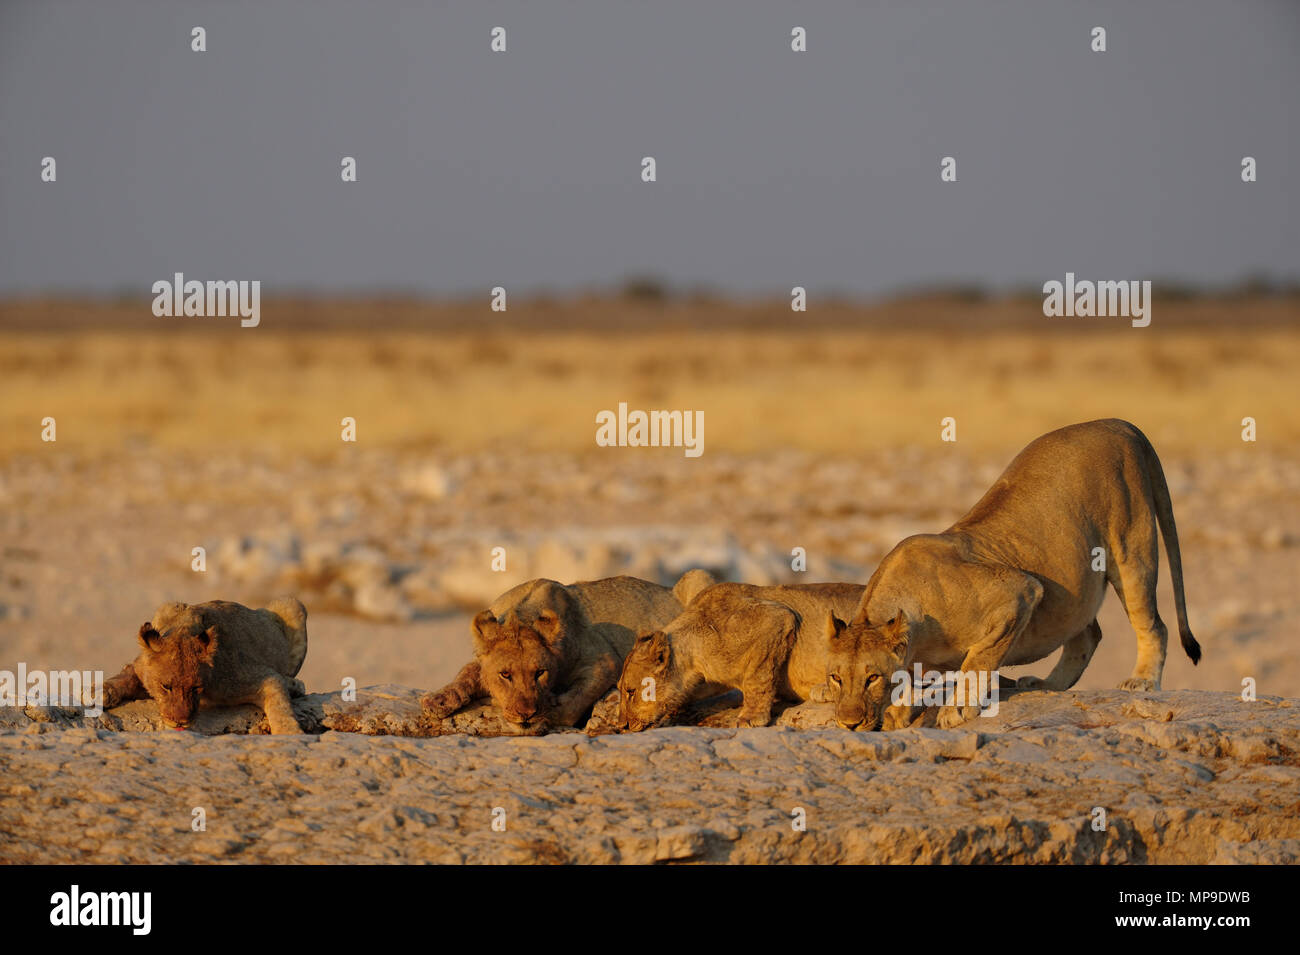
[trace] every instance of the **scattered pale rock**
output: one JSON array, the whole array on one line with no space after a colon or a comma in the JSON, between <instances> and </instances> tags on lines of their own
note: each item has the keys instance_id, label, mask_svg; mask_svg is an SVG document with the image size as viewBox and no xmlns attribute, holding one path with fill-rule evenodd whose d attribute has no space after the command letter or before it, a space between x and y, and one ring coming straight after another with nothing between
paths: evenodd
<instances>
[{"instance_id":1,"label":"scattered pale rock","mask_svg":"<svg viewBox=\"0 0 1300 955\"><path fill-rule=\"evenodd\" d=\"M482 738L507 731L493 707L481 703L443 722L426 720L415 688L375 685L345 702L339 694L315 694L295 701L300 720L316 732L299 737L242 736L267 729L254 707L202 711L195 733L158 732L154 704L137 700L92 721L78 714L0 710L0 820L8 861L297 862L918 862L1293 863L1300 859L1300 819L1293 811L1300 780L1300 702L1269 697L1247 704L1233 694L1195 691L1137 694L1116 691L1004 693L998 714L949 731L915 727L883 734L834 730L828 703L787 707L772 728L742 729L679 726L637 734L590 736L574 731L533 738ZM736 712L734 695L702 707L694 716L724 721ZM192 806L211 806L205 834L189 831ZM1095 806L1107 810L1106 830L1092 829ZM504 812L505 831L491 825Z\"/></svg>"}]
</instances>

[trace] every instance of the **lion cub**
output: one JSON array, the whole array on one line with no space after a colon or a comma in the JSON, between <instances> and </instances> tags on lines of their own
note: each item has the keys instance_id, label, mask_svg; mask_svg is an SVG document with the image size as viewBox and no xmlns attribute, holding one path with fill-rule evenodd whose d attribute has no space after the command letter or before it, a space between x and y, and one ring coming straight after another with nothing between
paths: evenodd
<instances>
[{"instance_id":1,"label":"lion cub","mask_svg":"<svg viewBox=\"0 0 1300 955\"><path fill-rule=\"evenodd\" d=\"M500 596L471 622L474 657L447 686L422 698L423 707L435 718L445 717L478 699L489 695L518 734L532 735L577 724L598 699L613 688L623 661L639 631L664 626L682 611L682 602L716 579L706 572L697 570L685 573L673 590L638 578L624 576L564 585L549 579L529 580Z\"/></svg>"},{"instance_id":2,"label":"lion cub","mask_svg":"<svg viewBox=\"0 0 1300 955\"><path fill-rule=\"evenodd\" d=\"M771 710L777 698L801 701L824 698L828 648L823 625L829 613L849 613L856 607L865 589L863 585L830 583L768 587L728 583L712 586L698 594L686 610L663 629L640 637L626 660L619 680L620 726L634 732L670 722L691 700L732 688L741 689L744 702L736 724L740 726L764 726L771 722Z\"/></svg>"},{"instance_id":3,"label":"lion cub","mask_svg":"<svg viewBox=\"0 0 1300 955\"><path fill-rule=\"evenodd\" d=\"M135 699L152 698L157 702L164 725L181 731L190 728L202 699L218 707L252 702L262 706L273 734L301 733L289 700L306 692L301 682L295 679L307 652L306 610L302 603L289 596L272 601L268 608L255 610L223 599L194 605L166 603L139 630L140 654L117 675L104 682L104 709Z\"/></svg>"}]
</instances>

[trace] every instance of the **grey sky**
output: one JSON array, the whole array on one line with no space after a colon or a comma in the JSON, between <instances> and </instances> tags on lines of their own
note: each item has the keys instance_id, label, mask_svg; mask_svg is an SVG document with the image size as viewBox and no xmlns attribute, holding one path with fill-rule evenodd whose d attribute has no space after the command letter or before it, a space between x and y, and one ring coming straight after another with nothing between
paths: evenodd
<instances>
[{"instance_id":1,"label":"grey sky","mask_svg":"<svg viewBox=\"0 0 1300 955\"><path fill-rule=\"evenodd\" d=\"M871 295L931 282L1040 283L1049 277L1164 278L1220 284L1253 272L1300 280L1300 3L1285 0L788 2L768 0L479 0L456 2L0 0L0 295L63 291L149 294L150 283L181 271L193 278L262 279L264 292L407 291L439 295L610 286L635 273L747 295L786 291L793 285ZM657 157L659 183L640 182L641 156ZM359 183L340 182L342 156L357 156ZM1258 158L1259 182L1240 182L1241 156ZM1107 27L1109 52L1089 51L1089 29ZM957 184L938 181L942 156L957 157ZM808 28L808 53L790 51L791 26ZM489 29L508 30L508 53L489 52ZM58 160L58 183L40 182L41 156ZM190 52L189 30L207 28L208 52Z\"/></svg>"}]
</instances>

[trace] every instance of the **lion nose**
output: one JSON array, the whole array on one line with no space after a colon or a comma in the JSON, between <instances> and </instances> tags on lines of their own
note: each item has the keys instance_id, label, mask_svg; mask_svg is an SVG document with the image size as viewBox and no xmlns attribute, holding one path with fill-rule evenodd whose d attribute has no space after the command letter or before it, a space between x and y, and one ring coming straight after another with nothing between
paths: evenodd
<instances>
[{"instance_id":1,"label":"lion nose","mask_svg":"<svg viewBox=\"0 0 1300 955\"><path fill-rule=\"evenodd\" d=\"M536 707L526 710L518 710L517 715L520 722L526 724L531 720L536 713Z\"/></svg>"},{"instance_id":2,"label":"lion nose","mask_svg":"<svg viewBox=\"0 0 1300 955\"><path fill-rule=\"evenodd\" d=\"M855 730L863 724L864 719L858 719L857 721L851 722L844 720L837 720L838 724L843 728L850 731Z\"/></svg>"}]
</instances>

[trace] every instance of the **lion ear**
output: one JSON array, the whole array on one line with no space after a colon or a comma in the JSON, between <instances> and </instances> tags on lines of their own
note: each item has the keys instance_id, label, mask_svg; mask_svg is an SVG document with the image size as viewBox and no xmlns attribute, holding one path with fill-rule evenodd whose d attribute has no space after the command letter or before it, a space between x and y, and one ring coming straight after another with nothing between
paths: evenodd
<instances>
[{"instance_id":1,"label":"lion ear","mask_svg":"<svg viewBox=\"0 0 1300 955\"><path fill-rule=\"evenodd\" d=\"M910 633L910 619L904 610L900 608L895 613L880 629L891 639L891 649L897 653L905 651L908 645Z\"/></svg>"},{"instance_id":2,"label":"lion ear","mask_svg":"<svg viewBox=\"0 0 1300 955\"><path fill-rule=\"evenodd\" d=\"M828 611L825 629L825 634L829 640L835 640L846 627L846 623L838 618L835 614L833 610Z\"/></svg>"},{"instance_id":3,"label":"lion ear","mask_svg":"<svg viewBox=\"0 0 1300 955\"><path fill-rule=\"evenodd\" d=\"M534 623L533 627L540 636L549 643L554 643L562 635L563 627L559 615L552 609L547 608L541 611Z\"/></svg>"},{"instance_id":4,"label":"lion ear","mask_svg":"<svg viewBox=\"0 0 1300 955\"><path fill-rule=\"evenodd\" d=\"M649 637L649 652L653 664L658 667L665 667L668 663L671 651L671 645L666 634L662 630L651 633Z\"/></svg>"},{"instance_id":5,"label":"lion ear","mask_svg":"<svg viewBox=\"0 0 1300 955\"><path fill-rule=\"evenodd\" d=\"M138 634L138 641L142 648L155 652L160 649L161 642L163 638L153 626L151 622L147 621L140 627Z\"/></svg>"},{"instance_id":6,"label":"lion ear","mask_svg":"<svg viewBox=\"0 0 1300 955\"><path fill-rule=\"evenodd\" d=\"M219 633L217 627L215 625L207 627L207 630L198 635L198 640L203 649L201 656L202 660L206 663L211 664L219 644Z\"/></svg>"},{"instance_id":7,"label":"lion ear","mask_svg":"<svg viewBox=\"0 0 1300 955\"><path fill-rule=\"evenodd\" d=\"M484 652L488 646L496 640L499 634L499 625L494 614L491 610L483 610L471 621L471 629L474 647L477 654Z\"/></svg>"}]
</instances>

